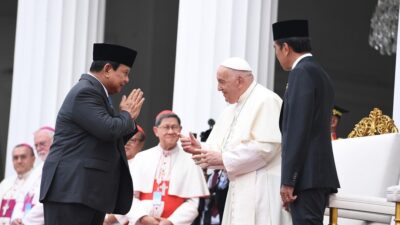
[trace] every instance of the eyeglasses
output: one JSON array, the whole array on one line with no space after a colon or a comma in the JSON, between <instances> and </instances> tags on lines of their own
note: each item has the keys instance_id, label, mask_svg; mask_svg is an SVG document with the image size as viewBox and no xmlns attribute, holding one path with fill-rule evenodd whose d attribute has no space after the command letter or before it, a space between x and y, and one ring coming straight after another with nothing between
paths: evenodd
<instances>
[{"instance_id":1,"label":"eyeglasses","mask_svg":"<svg viewBox=\"0 0 400 225\"><path fill-rule=\"evenodd\" d=\"M162 130L167 132L168 131L171 129L175 132L179 131L181 128L181 126L178 126L175 125L171 126L159 126L158 128Z\"/></svg>"},{"instance_id":2,"label":"eyeglasses","mask_svg":"<svg viewBox=\"0 0 400 225\"><path fill-rule=\"evenodd\" d=\"M47 141L40 141L42 142L35 143L35 148L44 147L45 147L50 143Z\"/></svg>"}]
</instances>

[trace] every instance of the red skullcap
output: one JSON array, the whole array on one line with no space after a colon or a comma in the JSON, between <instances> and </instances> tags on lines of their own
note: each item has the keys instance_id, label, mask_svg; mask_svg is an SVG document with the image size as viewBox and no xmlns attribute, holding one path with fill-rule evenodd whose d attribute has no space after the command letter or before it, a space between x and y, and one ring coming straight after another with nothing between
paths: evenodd
<instances>
[{"instance_id":1,"label":"red skullcap","mask_svg":"<svg viewBox=\"0 0 400 225\"><path fill-rule=\"evenodd\" d=\"M145 137L145 133L143 129L140 125L136 124L136 125L138 132L141 132Z\"/></svg>"},{"instance_id":2,"label":"red skullcap","mask_svg":"<svg viewBox=\"0 0 400 225\"><path fill-rule=\"evenodd\" d=\"M158 114L156 117L156 120L158 120L161 115L170 114L176 114L171 110L164 110L159 113Z\"/></svg>"}]
</instances>

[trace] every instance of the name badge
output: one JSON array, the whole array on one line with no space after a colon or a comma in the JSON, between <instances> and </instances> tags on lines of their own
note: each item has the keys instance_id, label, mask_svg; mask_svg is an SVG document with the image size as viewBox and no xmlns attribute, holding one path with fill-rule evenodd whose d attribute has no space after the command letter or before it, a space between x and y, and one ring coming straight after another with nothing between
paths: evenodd
<instances>
[{"instance_id":1,"label":"name badge","mask_svg":"<svg viewBox=\"0 0 400 225\"><path fill-rule=\"evenodd\" d=\"M162 200L162 192L158 191L154 191L156 192L153 192L153 204L161 204Z\"/></svg>"},{"instance_id":2,"label":"name badge","mask_svg":"<svg viewBox=\"0 0 400 225\"><path fill-rule=\"evenodd\" d=\"M25 214L26 214L31 210L32 206L32 204L30 203L26 203L24 209Z\"/></svg>"},{"instance_id":3,"label":"name badge","mask_svg":"<svg viewBox=\"0 0 400 225\"><path fill-rule=\"evenodd\" d=\"M160 191L154 191L153 194L152 209L149 214L150 216L159 217L161 216L164 208L164 202L162 200L162 192Z\"/></svg>"}]
</instances>

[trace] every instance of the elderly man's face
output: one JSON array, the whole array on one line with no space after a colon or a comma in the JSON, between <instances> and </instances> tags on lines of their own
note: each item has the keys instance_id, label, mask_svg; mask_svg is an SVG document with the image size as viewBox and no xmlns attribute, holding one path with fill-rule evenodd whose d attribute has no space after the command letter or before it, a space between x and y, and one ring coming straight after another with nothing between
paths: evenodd
<instances>
[{"instance_id":1,"label":"elderly man's face","mask_svg":"<svg viewBox=\"0 0 400 225\"><path fill-rule=\"evenodd\" d=\"M125 146L125 152L128 160L132 159L143 147L145 138L142 132L137 132L133 137L129 139Z\"/></svg>"},{"instance_id":2,"label":"elderly man's face","mask_svg":"<svg viewBox=\"0 0 400 225\"><path fill-rule=\"evenodd\" d=\"M39 158L43 161L45 161L51 146L53 140L48 131L44 130L40 130L34 134L34 143L37 154Z\"/></svg>"},{"instance_id":3,"label":"elderly man's face","mask_svg":"<svg viewBox=\"0 0 400 225\"><path fill-rule=\"evenodd\" d=\"M12 153L12 160L14 168L18 175L21 175L27 172L31 169L33 168L35 157L33 153L28 147L24 146L20 146L15 148Z\"/></svg>"},{"instance_id":4,"label":"elderly man's face","mask_svg":"<svg viewBox=\"0 0 400 225\"><path fill-rule=\"evenodd\" d=\"M179 135L181 131L181 127L177 119L175 118L163 118L159 126L153 128L155 135L159 138L160 144L164 149L165 150L172 150L176 145L179 139Z\"/></svg>"},{"instance_id":5,"label":"elderly man's face","mask_svg":"<svg viewBox=\"0 0 400 225\"><path fill-rule=\"evenodd\" d=\"M239 99L240 95L239 88L240 81L239 83L239 75L235 74L234 73L233 71L228 69L228 68L221 66L220 66L217 71L218 91L222 92L224 96L226 101L231 104L236 103Z\"/></svg>"}]
</instances>

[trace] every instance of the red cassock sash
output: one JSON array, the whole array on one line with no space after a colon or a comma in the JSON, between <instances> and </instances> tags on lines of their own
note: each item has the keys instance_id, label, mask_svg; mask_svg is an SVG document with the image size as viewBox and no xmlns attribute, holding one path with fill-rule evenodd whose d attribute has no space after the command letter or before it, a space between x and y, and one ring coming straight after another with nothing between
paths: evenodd
<instances>
[{"instance_id":1,"label":"red cassock sash","mask_svg":"<svg viewBox=\"0 0 400 225\"><path fill-rule=\"evenodd\" d=\"M164 207L163 212L161 216L163 218L168 218L183 202L187 199L176 196L167 194L169 193L169 181L163 181L167 187L166 192L165 190L165 195L162 196L162 200L164 203ZM153 193L144 193L140 192L139 199L142 200L152 200L153 198ZM159 190L156 180L154 180L153 187L153 192Z\"/></svg>"}]
</instances>

